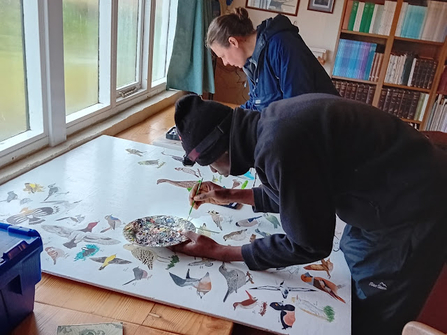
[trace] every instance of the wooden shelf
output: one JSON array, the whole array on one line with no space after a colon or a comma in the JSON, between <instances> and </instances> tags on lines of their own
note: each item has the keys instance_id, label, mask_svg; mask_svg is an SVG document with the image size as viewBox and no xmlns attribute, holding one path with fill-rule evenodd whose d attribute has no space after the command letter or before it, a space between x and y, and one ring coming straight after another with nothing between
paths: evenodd
<instances>
[{"instance_id":1,"label":"wooden shelf","mask_svg":"<svg viewBox=\"0 0 447 335\"><path fill-rule=\"evenodd\" d=\"M363 36L365 36L373 38L378 38L386 40L390 37L386 35L374 34L367 33L355 31L345 30L341 30L341 32L340 33L352 35Z\"/></svg>"},{"instance_id":2,"label":"wooden shelf","mask_svg":"<svg viewBox=\"0 0 447 335\"><path fill-rule=\"evenodd\" d=\"M330 77L333 79L340 80L350 81L354 82L367 84L372 85L377 85L377 82L374 82L365 80L350 78L335 76Z\"/></svg>"},{"instance_id":3,"label":"wooden shelf","mask_svg":"<svg viewBox=\"0 0 447 335\"><path fill-rule=\"evenodd\" d=\"M392 87L396 88L409 90L418 91L426 93L430 93L431 91L431 89L427 89L415 87L403 85L395 84L385 82L384 81L383 86L390 87Z\"/></svg>"},{"instance_id":4,"label":"wooden shelf","mask_svg":"<svg viewBox=\"0 0 447 335\"><path fill-rule=\"evenodd\" d=\"M402 41L412 43L417 43L421 44L432 45L442 47L444 43L442 42L433 41L418 39L407 38L398 36L395 36L394 39L400 41Z\"/></svg>"}]
</instances>

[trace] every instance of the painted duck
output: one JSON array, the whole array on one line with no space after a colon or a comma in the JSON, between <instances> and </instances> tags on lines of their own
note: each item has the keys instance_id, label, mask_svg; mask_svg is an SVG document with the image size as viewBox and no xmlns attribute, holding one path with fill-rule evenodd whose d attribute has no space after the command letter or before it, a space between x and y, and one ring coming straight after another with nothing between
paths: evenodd
<instances>
[{"instance_id":1,"label":"painted duck","mask_svg":"<svg viewBox=\"0 0 447 335\"><path fill-rule=\"evenodd\" d=\"M334 298L344 303L345 303L344 299L342 299L339 295L338 297L337 291L339 287L330 281L321 277L315 277L311 276L307 271L305 274L301 275L301 279L305 282L328 294Z\"/></svg>"}]
</instances>

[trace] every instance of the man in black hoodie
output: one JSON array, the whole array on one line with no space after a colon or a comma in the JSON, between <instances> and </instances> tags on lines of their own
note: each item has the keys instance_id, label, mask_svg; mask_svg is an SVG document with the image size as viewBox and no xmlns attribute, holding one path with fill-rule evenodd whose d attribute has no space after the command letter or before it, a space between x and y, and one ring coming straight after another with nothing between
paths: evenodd
<instances>
[{"instance_id":1,"label":"man in black hoodie","mask_svg":"<svg viewBox=\"0 0 447 335\"><path fill-rule=\"evenodd\" d=\"M252 205L254 211L279 213L285 234L274 234L241 247L220 245L205 236L187 233L191 241L173 248L190 255L213 258L224 261L244 261L251 270L258 270L314 262L327 257L331 252L337 214L347 224L340 245L352 275L352 329L354 335L400 334L405 323L416 318L445 261L447 228L447 155L430 143L426 137L397 118L371 106L326 94L308 94L273 103L261 113L237 108L233 109L212 101L204 101L198 96L185 96L176 103L175 121L186 153L185 164L210 165L212 171L226 176L243 174L254 166L262 186L247 190L225 189L210 182L203 182L196 197L197 185L191 190L190 201L197 208L205 202L220 204L239 202Z\"/></svg>"}]
</instances>

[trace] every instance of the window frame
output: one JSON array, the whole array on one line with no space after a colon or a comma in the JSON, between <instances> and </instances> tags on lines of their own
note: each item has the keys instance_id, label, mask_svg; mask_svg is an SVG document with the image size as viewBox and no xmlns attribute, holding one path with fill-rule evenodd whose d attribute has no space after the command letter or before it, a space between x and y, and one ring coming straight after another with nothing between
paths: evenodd
<instances>
[{"instance_id":1,"label":"window frame","mask_svg":"<svg viewBox=\"0 0 447 335\"><path fill-rule=\"evenodd\" d=\"M123 98L118 92L133 86L131 85L116 89L116 61L118 10L118 0L99 1L99 82L98 103L94 105L66 116L64 79L63 34L63 0L23 0L25 60L26 65L28 110L31 130L22 133L0 142L0 168L47 146L55 146L66 141L67 137L94 124L107 119L132 106L166 90L166 76L155 85L151 83L156 0L139 0L139 58L138 81L135 92ZM168 19L173 19L171 14Z\"/></svg>"}]
</instances>

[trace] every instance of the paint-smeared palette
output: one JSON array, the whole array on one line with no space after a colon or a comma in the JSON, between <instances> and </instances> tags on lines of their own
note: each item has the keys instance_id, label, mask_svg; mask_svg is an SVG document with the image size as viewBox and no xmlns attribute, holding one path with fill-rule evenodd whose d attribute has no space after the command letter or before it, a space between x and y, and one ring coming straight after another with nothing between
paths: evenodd
<instances>
[{"instance_id":1,"label":"paint-smeared palette","mask_svg":"<svg viewBox=\"0 0 447 335\"><path fill-rule=\"evenodd\" d=\"M127 224L123 229L123 236L130 242L141 246L158 247L165 247L175 245L186 241L188 239L181 233L187 231L195 231L195 227L191 222L184 219L173 216L165 215L156 215L139 218Z\"/></svg>"}]
</instances>

